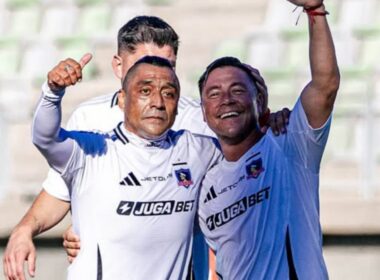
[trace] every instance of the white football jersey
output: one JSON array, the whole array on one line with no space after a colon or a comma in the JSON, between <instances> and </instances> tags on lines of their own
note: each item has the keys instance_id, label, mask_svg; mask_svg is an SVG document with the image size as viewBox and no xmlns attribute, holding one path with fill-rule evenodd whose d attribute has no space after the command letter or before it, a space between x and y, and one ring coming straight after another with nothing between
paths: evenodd
<instances>
[{"instance_id":1,"label":"white football jersey","mask_svg":"<svg viewBox=\"0 0 380 280\"><path fill-rule=\"evenodd\" d=\"M93 98L90 100L79 105L79 106L71 115L66 127L67 130L87 131L110 132L117 124L123 120L123 113L117 104L117 98L118 92ZM70 201L70 197L68 189L65 183L58 172L51 168L50 168L47 177L43 183L44 190L51 195L61 200Z\"/></svg>"},{"instance_id":2,"label":"white football jersey","mask_svg":"<svg viewBox=\"0 0 380 280\"><path fill-rule=\"evenodd\" d=\"M115 126L123 120L123 112L119 107L117 98L118 92L114 93L93 98L86 102L80 104L70 117L66 127L67 131L68 130L107 132L111 131ZM194 133L211 136L215 136L203 120L201 109L199 102L185 96L181 96L179 100L178 111L175 122L172 128L174 130L187 129ZM59 173L52 169L50 169L47 177L43 183L44 190L51 195L61 200L70 201L70 196L67 188Z\"/></svg>"},{"instance_id":3,"label":"white football jersey","mask_svg":"<svg viewBox=\"0 0 380 280\"><path fill-rule=\"evenodd\" d=\"M192 249L193 220L196 212L201 181L208 169L220 159L221 154L215 144L215 138L196 135L184 130L176 132L170 130L162 140L153 142L141 138L127 131L121 122L106 141L107 145L106 153L101 156L86 155L83 148L76 144L71 158L62 175L70 189L73 227L81 239L81 251L69 268L68 279L187 279Z\"/></svg>"},{"instance_id":4,"label":"white football jersey","mask_svg":"<svg viewBox=\"0 0 380 280\"><path fill-rule=\"evenodd\" d=\"M328 279L327 272L322 254L322 237L319 219L319 199L318 192L320 163L329 132L330 120L320 129L312 129L309 125L300 100L292 111L286 134L277 137L270 131L236 162L229 162L224 159L214 168L208 172L202 184L199 206L200 225L210 247L216 252L217 264L216 268L220 279L266 279L264 280L289 279L289 267L287 254L291 254L298 279ZM289 236L291 250L287 250L287 236Z\"/></svg>"}]
</instances>

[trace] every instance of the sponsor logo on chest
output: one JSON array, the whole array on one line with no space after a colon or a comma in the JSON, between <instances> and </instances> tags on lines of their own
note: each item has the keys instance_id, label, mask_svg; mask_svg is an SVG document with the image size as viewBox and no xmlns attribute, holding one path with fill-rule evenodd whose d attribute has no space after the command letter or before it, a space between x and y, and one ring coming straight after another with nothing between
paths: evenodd
<instances>
[{"instance_id":1,"label":"sponsor logo on chest","mask_svg":"<svg viewBox=\"0 0 380 280\"><path fill-rule=\"evenodd\" d=\"M270 191L270 187L266 187L261 190L251 195L244 197L231 205L225 208L221 211L210 216L206 219L206 223L209 230L212 231L230 222L236 218L242 215L248 211L248 209L260 204L269 199Z\"/></svg>"},{"instance_id":2,"label":"sponsor logo on chest","mask_svg":"<svg viewBox=\"0 0 380 280\"><path fill-rule=\"evenodd\" d=\"M128 215L139 216L153 216L170 215L174 213L187 212L191 212L194 207L194 200L184 201L178 201L171 200L167 201L147 201L143 202L137 201L120 201L120 202L117 208L116 214L130 216Z\"/></svg>"}]
</instances>

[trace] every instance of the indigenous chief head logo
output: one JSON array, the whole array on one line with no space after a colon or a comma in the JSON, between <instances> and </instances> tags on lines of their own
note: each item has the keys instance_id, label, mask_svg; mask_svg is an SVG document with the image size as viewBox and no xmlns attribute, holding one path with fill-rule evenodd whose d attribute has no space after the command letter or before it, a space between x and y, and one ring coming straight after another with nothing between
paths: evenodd
<instances>
[{"instance_id":1,"label":"indigenous chief head logo","mask_svg":"<svg viewBox=\"0 0 380 280\"><path fill-rule=\"evenodd\" d=\"M265 170L262 165L262 160L260 157L259 159L251 161L246 167L247 179L248 179L252 178L257 179L260 174Z\"/></svg>"},{"instance_id":2,"label":"indigenous chief head logo","mask_svg":"<svg viewBox=\"0 0 380 280\"><path fill-rule=\"evenodd\" d=\"M178 183L179 186L183 186L187 188L191 185L193 184L190 171L189 169L184 169L182 168L178 170L175 170L175 173Z\"/></svg>"}]
</instances>

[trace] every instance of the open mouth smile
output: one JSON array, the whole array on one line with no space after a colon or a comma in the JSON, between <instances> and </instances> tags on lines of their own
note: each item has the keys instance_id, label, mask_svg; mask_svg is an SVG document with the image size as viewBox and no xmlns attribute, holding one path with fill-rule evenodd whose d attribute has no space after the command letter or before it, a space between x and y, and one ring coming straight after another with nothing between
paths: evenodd
<instances>
[{"instance_id":1,"label":"open mouth smile","mask_svg":"<svg viewBox=\"0 0 380 280\"><path fill-rule=\"evenodd\" d=\"M230 112L224 113L219 116L219 118L224 119L234 117L236 117L240 115L241 114L235 111Z\"/></svg>"}]
</instances>

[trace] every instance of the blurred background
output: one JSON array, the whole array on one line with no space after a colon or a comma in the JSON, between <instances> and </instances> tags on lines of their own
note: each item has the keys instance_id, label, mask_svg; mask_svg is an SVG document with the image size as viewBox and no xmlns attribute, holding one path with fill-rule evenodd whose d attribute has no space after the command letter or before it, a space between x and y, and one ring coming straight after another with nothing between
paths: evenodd
<instances>
[{"instance_id":1,"label":"blurred background","mask_svg":"<svg viewBox=\"0 0 380 280\"><path fill-rule=\"evenodd\" d=\"M91 97L114 92L119 88L119 81L112 75L111 60L116 50L116 37L118 29L133 16L145 14L160 16L174 27L181 39L177 65L177 71L182 84L182 94L198 97L196 81L204 69L214 58L224 55L236 56L260 69L269 89L269 105L272 111L287 107L292 108L300 91L309 79L307 16L299 9L293 12L293 6L284 0L108 0L0 0L0 147L0 258L4 249L10 232L30 206L39 191L48 168L47 164L31 143L30 130L33 110L40 93L40 87L50 69L60 60L70 56L78 60L85 52L93 52L94 58L86 69L82 83L71 89L64 100L64 122L79 103ZM380 113L380 0L324 0L330 14L328 18L334 39L342 78L329 140L322 164L320 196L322 225L324 236L324 252L331 279L380 279L380 144L379 121ZM35 279L65 279L67 262L61 246L61 235L70 220L66 219L60 225L36 239L38 250L37 274Z\"/></svg>"}]
</instances>

